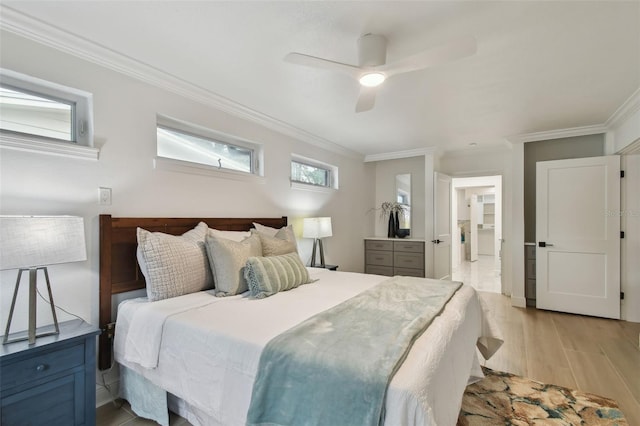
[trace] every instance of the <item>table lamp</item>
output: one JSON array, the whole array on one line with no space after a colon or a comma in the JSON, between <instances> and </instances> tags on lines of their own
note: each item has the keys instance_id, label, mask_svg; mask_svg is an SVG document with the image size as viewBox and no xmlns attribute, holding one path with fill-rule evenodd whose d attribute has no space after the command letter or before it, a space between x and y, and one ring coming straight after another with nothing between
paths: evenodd
<instances>
[{"instance_id":1,"label":"table lamp","mask_svg":"<svg viewBox=\"0 0 640 426\"><path fill-rule=\"evenodd\" d=\"M332 237L332 230L331 217L320 217L316 218L305 218L303 221L303 238L314 238L314 241L310 266L315 268L316 264L316 247L319 246L320 258L320 267L325 267L324 253L323 250L322 238L328 237Z\"/></svg>"},{"instance_id":2,"label":"table lamp","mask_svg":"<svg viewBox=\"0 0 640 426\"><path fill-rule=\"evenodd\" d=\"M27 339L30 345L34 344L37 337L59 334L59 328L50 283L47 266L57 264L83 261L87 259L85 242L83 217L70 216L0 216L0 270L18 269L18 274L3 342L5 344ZM29 274L29 289L28 294L29 304L27 337L9 339L9 334L22 274L27 270ZM36 329L37 273L39 269L43 271L47 287L55 331L36 335Z\"/></svg>"}]
</instances>

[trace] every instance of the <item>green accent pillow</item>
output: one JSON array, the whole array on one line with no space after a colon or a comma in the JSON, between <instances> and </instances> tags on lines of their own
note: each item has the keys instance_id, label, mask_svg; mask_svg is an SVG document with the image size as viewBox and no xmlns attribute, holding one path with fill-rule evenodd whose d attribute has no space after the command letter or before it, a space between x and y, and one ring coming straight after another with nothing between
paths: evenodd
<instances>
[{"instance_id":1,"label":"green accent pillow","mask_svg":"<svg viewBox=\"0 0 640 426\"><path fill-rule=\"evenodd\" d=\"M233 241L225 238L221 238L207 234L205 241L206 251L209 258L209 262L214 279L215 291L216 296L226 296L240 294L247 291L247 285L243 276L243 270L248 258L252 256L261 256L262 250L260 239L257 235L252 235L239 242Z\"/></svg>"},{"instance_id":2,"label":"green accent pillow","mask_svg":"<svg viewBox=\"0 0 640 426\"><path fill-rule=\"evenodd\" d=\"M244 268L244 276L249 288L250 294L252 297L260 299L270 296L278 292L293 289L303 284L307 284L313 282L310 278L307 270L297 253L291 253L283 255L266 257L249 257Z\"/></svg>"}]
</instances>

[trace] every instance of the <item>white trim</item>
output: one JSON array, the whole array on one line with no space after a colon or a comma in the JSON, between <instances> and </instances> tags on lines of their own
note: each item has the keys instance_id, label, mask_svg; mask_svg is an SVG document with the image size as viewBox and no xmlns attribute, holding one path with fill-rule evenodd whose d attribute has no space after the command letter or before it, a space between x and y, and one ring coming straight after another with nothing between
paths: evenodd
<instances>
[{"instance_id":1,"label":"white trim","mask_svg":"<svg viewBox=\"0 0 640 426\"><path fill-rule=\"evenodd\" d=\"M363 155L277 119L252 109L158 69L104 47L77 35L53 26L43 21L30 17L7 6L1 5L0 25L2 29L80 58L184 97L258 124L270 129L304 142L353 159L362 159Z\"/></svg>"},{"instance_id":2,"label":"white trim","mask_svg":"<svg viewBox=\"0 0 640 426\"><path fill-rule=\"evenodd\" d=\"M415 157L422 156L433 155L438 149L438 147L427 147L423 148L408 150L391 152L385 153L365 155L364 162L372 162L386 160L398 159Z\"/></svg>"},{"instance_id":3,"label":"white trim","mask_svg":"<svg viewBox=\"0 0 640 426\"><path fill-rule=\"evenodd\" d=\"M513 144L564 138L582 136L596 134L603 134L607 132L607 126L603 124L599 124L597 125L585 126L579 127L538 132L511 136L506 139Z\"/></svg>"},{"instance_id":4,"label":"white trim","mask_svg":"<svg viewBox=\"0 0 640 426\"><path fill-rule=\"evenodd\" d=\"M225 169L220 169L207 165L188 162L162 157L155 157L153 160L153 168L157 170L201 175L217 178L221 178L247 182L253 182L261 184L267 183L264 177L252 174Z\"/></svg>"},{"instance_id":5,"label":"white trim","mask_svg":"<svg viewBox=\"0 0 640 426\"><path fill-rule=\"evenodd\" d=\"M99 149L75 144L68 142L58 142L42 140L27 136L13 136L5 134L0 134L0 148L59 156L70 158L75 158L98 161L99 153Z\"/></svg>"},{"instance_id":6,"label":"white trim","mask_svg":"<svg viewBox=\"0 0 640 426\"><path fill-rule=\"evenodd\" d=\"M617 154L624 155L629 155L640 154L640 139L637 139L637 140L628 145L617 153Z\"/></svg>"},{"instance_id":7,"label":"white trim","mask_svg":"<svg viewBox=\"0 0 640 426\"><path fill-rule=\"evenodd\" d=\"M608 119L604 125L609 129L616 127L619 123L623 122L640 109L640 88L638 88Z\"/></svg>"},{"instance_id":8,"label":"white trim","mask_svg":"<svg viewBox=\"0 0 640 426\"><path fill-rule=\"evenodd\" d=\"M512 294L511 299L511 305L514 307L526 308L526 298L518 297L514 297Z\"/></svg>"}]
</instances>

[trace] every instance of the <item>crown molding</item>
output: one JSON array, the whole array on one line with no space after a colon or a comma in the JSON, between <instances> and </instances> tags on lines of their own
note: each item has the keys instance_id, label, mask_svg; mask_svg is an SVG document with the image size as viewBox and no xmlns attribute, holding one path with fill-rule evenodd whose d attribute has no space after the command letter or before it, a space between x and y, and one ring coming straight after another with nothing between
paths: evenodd
<instances>
[{"instance_id":1,"label":"crown molding","mask_svg":"<svg viewBox=\"0 0 640 426\"><path fill-rule=\"evenodd\" d=\"M511 136L506 139L513 144L525 143L530 142L563 138L589 135L594 134L606 133L608 129L606 125L602 124L578 127L538 132Z\"/></svg>"},{"instance_id":2,"label":"crown molding","mask_svg":"<svg viewBox=\"0 0 640 426\"><path fill-rule=\"evenodd\" d=\"M640 108L640 86L616 111L612 114L606 122L605 125L609 130L628 119L632 115L636 113Z\"/></svg>"},{"instance_id":3,"label":"crown molding","mask_svg":"<svg viewBox=\"0 0 640 426\"><path fill-rule=\"evenodd\" d=\"M38 19L31 17L5 5L0 5L0 29L7 31L25 38L72 55L162 89L260 125L298 140L350 158L362 160L364 155L282 121L257 111L149 65L100 45L80 36L69 32Z\"/></svg>"},{"instance_id":4,"label":"crown molding","mask_svg":"<svg viewBox=\"0 0 640 426\"><path fill-rule=\"evenodd\" d=\"M366 155L363 162L373 162L378 161L398 159L422 156L434 155L438 151L438 147L426 147L428 148L423 148L408 150Z\"/></svg>"}]
</instances>

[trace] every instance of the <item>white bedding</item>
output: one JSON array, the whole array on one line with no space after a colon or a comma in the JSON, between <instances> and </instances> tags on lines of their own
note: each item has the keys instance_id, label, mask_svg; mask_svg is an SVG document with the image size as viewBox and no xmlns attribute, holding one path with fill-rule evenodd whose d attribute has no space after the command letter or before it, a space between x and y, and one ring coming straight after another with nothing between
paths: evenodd
<instances>
[{"instance_id":1,"label":"white bedding","mask_svg":"<svg viewBox=\"0 0 640 426\"><path fill-rule=\"evenodd\" d=\"M310 268L310 273L318 282L260 300L249 299L246 295L218 298L211 292L202 292L151 303L143 299L128 300L119 305L115 344L115 361L142 375L155 384L184 400L199 413L191 422L213 425L244 425L252 388L262 349L270 339L319 312L327 309L375 285L387 277ZM474 345L481 336L485 347L479 347L487 357L500 345L499 332L485 311L472 288L463 286L448 304L444 311L416 341L407 358L390 383L386 399L385 425L455 425L464 389L472 372L480 375Z\"/></svg>"}]
</instances>

